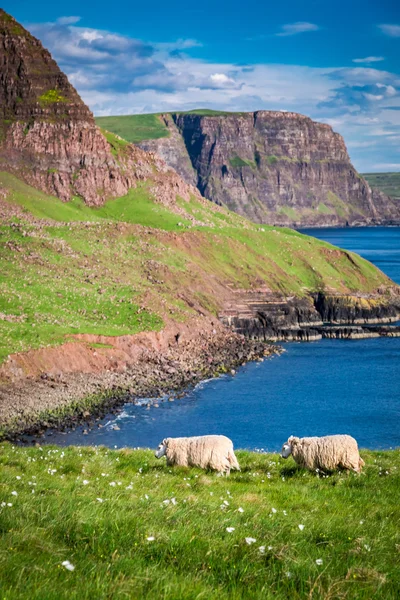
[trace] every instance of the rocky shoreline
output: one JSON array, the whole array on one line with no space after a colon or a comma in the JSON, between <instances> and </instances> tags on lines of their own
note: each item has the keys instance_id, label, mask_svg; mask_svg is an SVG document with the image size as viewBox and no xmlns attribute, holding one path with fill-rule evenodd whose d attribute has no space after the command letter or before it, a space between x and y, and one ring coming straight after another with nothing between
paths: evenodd
<instances>
[{"instance_id":1,"label":"rocky shoreline","mask_svg":"<svg viewBox=\"0 0 400 600\"><path fill-rule=\"evenodd\" d=\"M125 403L140 398L157 398L170 395L183 394L203 380L229 372L249 361L260 360L281 353L280 347L259 340L255 341L234 333L221 327L206 336L197 335L191 339L176 343L163 353L153 350L144 350L136 362L121 372L108 370L97 373L42 373L41 377L26 379L0 386L0 438L21 443L33 443L51 428L63 431L84 425L89 429L105 415L116 411Z\"/></svg>"}]
</instances>

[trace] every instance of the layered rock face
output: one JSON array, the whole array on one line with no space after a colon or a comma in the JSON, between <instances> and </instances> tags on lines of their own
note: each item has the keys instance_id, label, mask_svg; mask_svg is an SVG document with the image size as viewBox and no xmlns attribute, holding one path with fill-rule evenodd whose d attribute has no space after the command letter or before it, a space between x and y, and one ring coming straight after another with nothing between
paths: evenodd
<instances>
[{"instance_id":1,"label":"layered rock face","mask_svg":"<svg viewBox=\"0 0 400 600\"><path fill-rule=\"evenodd\" d=\"M219 315L220 320L237 332L254 339L281 341L311 341L323 338L333 338L356 339L381 336L400 337L400 327L395 325L386 326L382 323L396 323L400 316L400 296L397 288L380 289L376 294L356 294L350 295L320 292L303 298L285 297L281 295L265 294L265 290L237 290Z\"/></svg>"},{"instance_id":2,"label":"layered rock face","mask_svg":"<svg viewBox=\"0 0 400 600\"><path fill-rule=\"evenodd\" d=\"M193 168L198 189L207 198L257 222L272 224L298 226L390 224L400 223L400 204L376 190L372 190L351 164L343 138L327 125L315 122L300 114L271 111L258 111L253 113L229 113L219 116L195 114L177 114L161 116L171 133L170 137L142 142L140 146L158 152L187 181L193 184L193 170L188 169L188 157Z\"/></svg>"},{"instance_id":3,"label":"layered rock face","mask_svg":"<svg viewBox=\"0 0 400 600\"><path fill-rule=\"evenodd\" d=\"M66 201L74 194L81 196L89 205L101 204L108 197L124 195L135 182L136 177L132 171L122 168L113 155L109 144L95 124L93 116L50 55L35 38L9 15L0 9L0 167L15 173L29 183ZM140 149L131 149L128 158L137 162L140 170L151 171Z\"/></svg>"}]
</instances>

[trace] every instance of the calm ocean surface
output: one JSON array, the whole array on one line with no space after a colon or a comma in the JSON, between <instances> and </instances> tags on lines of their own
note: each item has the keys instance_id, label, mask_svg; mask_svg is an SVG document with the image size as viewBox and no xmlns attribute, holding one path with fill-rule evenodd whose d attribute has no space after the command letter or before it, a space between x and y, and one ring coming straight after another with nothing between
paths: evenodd
<instances>
[{"instance_id":1,"label":"calm ocean surface","mask_svg":"<svg viewBox=\"0 0 400 600\"><path fill-rule=\"evenodd\" d=\"M102 444L109 446L154 447L165 437L220 433L229 436L239 448L278 450L289 435L322 435L334 433L347 433L355 436L362 448L383 449L400 446L400 338L380 338L363 340L324 340L317 342L284 344L286 352L281 356L259 363L251 363L240 369L235 377L227 376L201 384L183 399L160 403L160 407L147 409L143 406L126 405L122 413L102 420L103 429L95 428L85 436L80 428L66 435L57 433L47 438L48 443L85 445ZM301 231L360 254L370 260L400 285L400 228L375 228L345 229L334 228L305 230ZM112 429L116 424L120 430Z\"/></svg>"}]
</instances>

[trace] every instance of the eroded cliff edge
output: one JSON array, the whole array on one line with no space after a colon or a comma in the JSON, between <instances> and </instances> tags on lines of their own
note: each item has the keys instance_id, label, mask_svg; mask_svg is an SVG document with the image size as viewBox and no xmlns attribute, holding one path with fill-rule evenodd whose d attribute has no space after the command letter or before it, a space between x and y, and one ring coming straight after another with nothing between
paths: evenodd
<instances>
[{"instance_id":1,"label":"eroded cliff edge","mask_svg":"<svg viewBox=\"0 0 400 600\"><path fill-rule=\"evenodd\" d=\"M158 116L170 133L169 137L144 141L139 144L143 149L155 151L188 182L196 185L203 196L259 223L293 226L316 226L400 224L400 203L371 187L352 165L343 138L328 125L315 122L305 116L296 113L273 111L257 111L253 113L233 113L215 114L179 113Z\"/></svg>"}]
</instances>

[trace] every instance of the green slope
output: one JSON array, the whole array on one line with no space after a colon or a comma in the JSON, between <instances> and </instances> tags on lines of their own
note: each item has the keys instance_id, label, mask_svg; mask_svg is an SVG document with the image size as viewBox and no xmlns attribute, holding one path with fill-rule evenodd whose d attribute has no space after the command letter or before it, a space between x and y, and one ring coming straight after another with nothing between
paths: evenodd
<instances>
[{"instance_id":1,"label":"green slope","mask_svg":"<svg viewBox=\"0 0 400 600\"><path fill-rule=\"evenodd\" d=\"M251 289L265 286L273 291L301 296L309 292L328 288L343 292L361 291L370 292L390 282L386 276L367 261L352 253L341 251L328 244L288 229L261 227L207 201L193 198L190 202L177 198L178 215L157 202L151 197L149 182L139 185L124 197L108 201L102 208L89 208L78 199L65 203L30 187L8 173L0 173L0 187L7 191L6 199L2 201L3 217L0 227L0 361L12 352L62 343L70 334L83 333L117 335L160 329L167 319L185 320L200 310L217 314L223 303L222 289Z\"/></svg>"},{"instance_id":2,"label":"green slope","mask_svg":"<svg viewBox=\"0 0 400 600\"><path fill-rule=\"evenodd\" d=\"M144 140L151 139L158 139L164 137L168 137L169 133L168 130L161 120L158 114L140 114L138 115L99 117L96 118L96 123L102 128L120 136L131 143L137 143Z\"/></svg>"},{"instance_id":3,"label":"green slope","mask_svg":"<svg viewBox=\"0 0 400 600\"><path fill-rule=\"evenodd\" d=\"M391 197L400 199L400 172L395 172L391 173L365 173L361 175L367 180L371 187L374 187L379 189L383 192Z\"/></svg>"}]
</instances>

